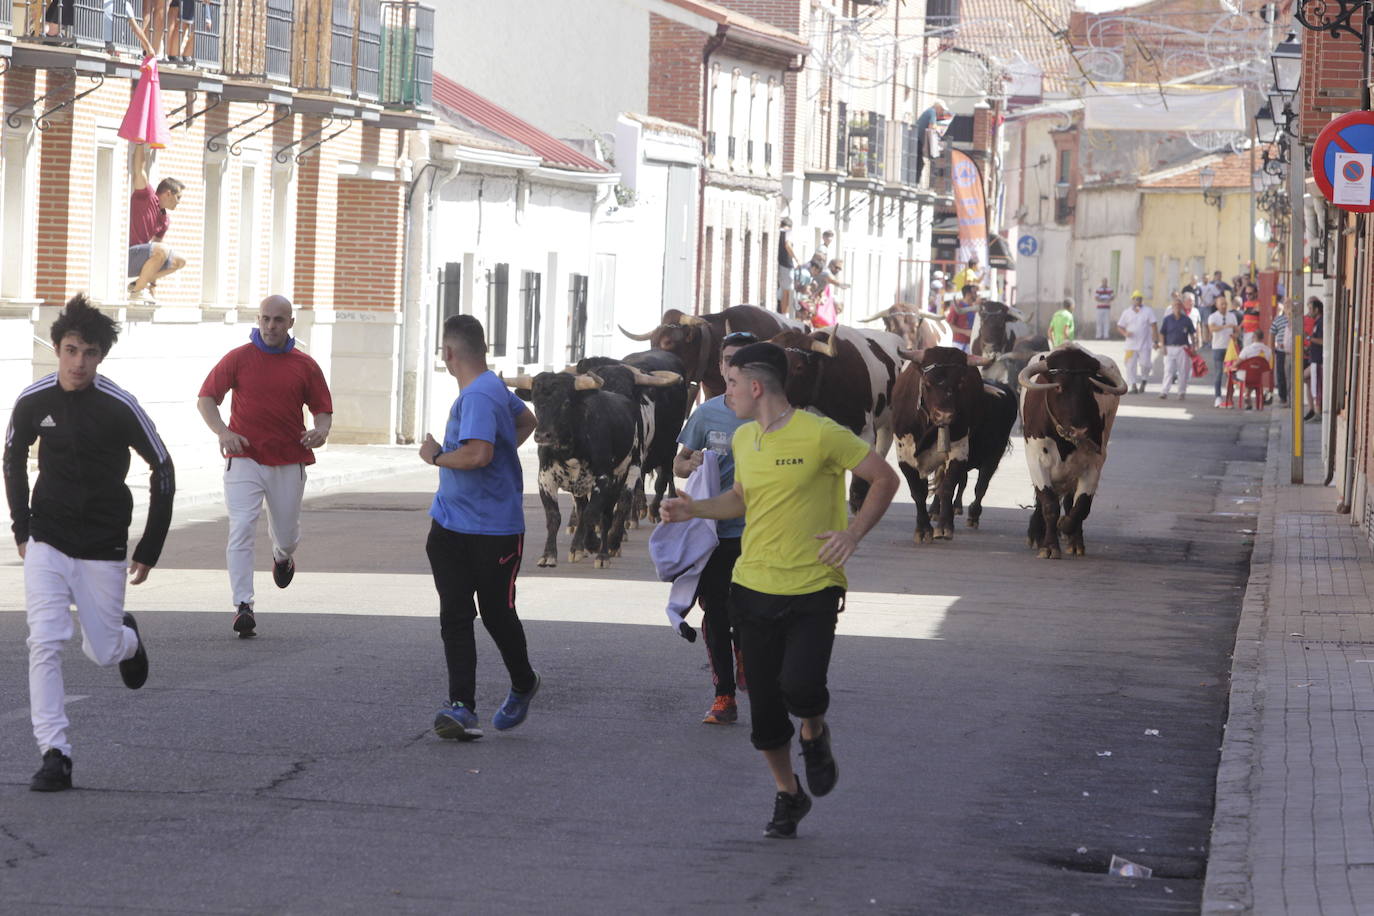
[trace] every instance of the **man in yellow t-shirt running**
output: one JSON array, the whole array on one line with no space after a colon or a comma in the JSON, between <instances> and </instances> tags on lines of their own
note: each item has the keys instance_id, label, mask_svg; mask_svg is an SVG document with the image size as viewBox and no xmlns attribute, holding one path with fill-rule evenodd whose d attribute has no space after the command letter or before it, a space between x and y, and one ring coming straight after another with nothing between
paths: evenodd
<instances>
[{"instance_id":1,"label":"man in yellow t-shirt running","mask_svg":"<svg viewBox=\"0 0 1374 916\"><path fill-rule=\"evenodd\" d=\"M868 444L827 418L793 410L784 393L788 362L782 349L768 342L745 346L732 357L726 376L726 402L739 418L753 420L736 430L731 444L736 466L733 488L715 498L695 501L685 495L662 503L663 519L674 523L695 517L719 519L746 517L741 554L734 568L730 600L731 619L740 634L740 648L749 685L753 745L764 754L777 786L773 815L764 832L769 837L790 838L813 804L794 773L790 755L794 715L802 720L800 741L810 793L821 797L833 789L838 776L825 717L829 700L827 676L837 620L848 584L842 567L888 507L899 485L895 472ZM847 524L844 484L847 470L871 485L851 524Z\"/></svg>"}]
</instances>

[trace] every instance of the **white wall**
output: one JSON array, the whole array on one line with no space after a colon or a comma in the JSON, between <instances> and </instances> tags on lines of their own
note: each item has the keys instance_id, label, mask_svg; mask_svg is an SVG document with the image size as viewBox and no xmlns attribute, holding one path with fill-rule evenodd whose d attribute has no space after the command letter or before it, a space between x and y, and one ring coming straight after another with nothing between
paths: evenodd
<instances>
[{"instance_id":1,"label":"white wall","mask_svg":"<svg viewBox=\"0 0 1374 916\"><path fill-rule=\"evenodd\" d=\"M436 31L434 69L561 139L584 139L613 131L618 115L624 111L648 111L649 15L640 4L621 0L504 0L494 4L443 4L444 27Z\"/></svg>"},{"instance_id":2,"label":"white wall","mask_svg":"<svg viewBox=\"0 0 1374 916\"><path fill-rule=\"evenodd\" d=\"M608 192L582 187L570 187L529 179L527 173L518 178L515 170L490 168L478 171L466 165L454 180L444 186L434 212L433 262L436 269L450 261L464 264L462 312L475 315L487 326L487 271L502 262L509 265L506 355L488 357L493 368L507 375L561 369L567 361L570 274L592 274L592 255L595 245L591 219L597 196ZM521 363L522 323L521 277L524 270L542 274L540 354L538 363ZM456 391L441 362L430 353L425 362L431 375L428 429L441 429ZM523 204L518 204L517 193L525 196ZM494 329L487 327L489 343Z\"/></svg>"}]
</instances>

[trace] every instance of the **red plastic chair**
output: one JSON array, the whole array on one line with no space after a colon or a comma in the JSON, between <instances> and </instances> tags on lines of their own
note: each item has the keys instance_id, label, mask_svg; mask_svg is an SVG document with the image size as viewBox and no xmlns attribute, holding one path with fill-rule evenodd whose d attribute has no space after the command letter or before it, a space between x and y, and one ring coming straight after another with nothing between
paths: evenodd
<instances>
[{"instance_id":1,"label":"red plastic chair","mask_svg":"<svg viewBox=\"0 0 1374 916\"><path fill-rule=\"evenodd\" d=\"M1247 395L1253 395L1255 410L1263 409L1265 395L1273 386L1273 371L1267 359L1262 356L1254 356L1232 365L1228 374L1227 399L1238 409L1244 409ZM1238 390L1239 397L1232 397L1233 390Z\"/></svg>"}]
</instances>

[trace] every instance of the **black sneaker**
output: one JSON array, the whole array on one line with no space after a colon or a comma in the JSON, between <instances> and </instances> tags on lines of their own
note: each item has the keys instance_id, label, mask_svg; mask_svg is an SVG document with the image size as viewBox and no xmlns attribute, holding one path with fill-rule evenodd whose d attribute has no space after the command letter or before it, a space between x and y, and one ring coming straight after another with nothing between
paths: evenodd
<instances>
[{"instance_id":1,"label":"black sneaker","mask_svg":"<svg viewBox=\"0 0 1374 916\"><path fill-rule=\"evenodd\" d=\"M138 638L138 646L135 654L130 658L120 662L118 666L122 680L129 689L138 689L146 682L149 668L147 654L134 616L126 612L123 616L123 625L133 630Z\"/></svg>"},{"instance_id":2,"label":"black sneaker","mask_svg":"<svg viewBox=\"0 0 1374 916\"><path fill-rule=\"evenodd\" d=\"M832 754L830 744L830 732L827 723L819 737L811 740L800 738L801 753L804 759L808 787L816 797L824 796L834 789L838 778L838 769Z\"/></svg>"},{"instance_id":3,"label":"black sneaker","mask_svg":"<svg viewBox=\"0 0 1374 916\"><path fill-rule=\"evenodd\" d=\"M42 765L32 778L30 787L31 791L44 792L55 792L72 788L72 760L57 749L53 748L45 752L42 759Z\"/></svg>"},{"instance_id":4,"label":"black sneaker","mask_svg":"<svg viewBox=\"0 0 1374 916\"><path fill-rule=\"evenodd\" d=\"M289 557L284 560L274 562L273 571L273 578L275 583L278 587L283 589L289 586L293 578L295 570L294 560Z\"/></svg>"},{"instance_id":5,"label":"black sneaker","mask_svg":"<svg viewBox=\"0 0 1374 916\"><path fill-rule=\"evenodd\" d=\"M255 636L255 621L253 608L247 601L239 604L233 624L233 629L241 639L251 638Z\"/></svg>"},{"instance_id":6,"label":"black sneaker","mask_svg":"<svg viewBox=\"0 0 1374 916\"><path fill-rule=\"evenodd\" d=\"M795 838L798 823L811 811L812 803L810 798L798 783L796 794L778 791L775 798L775 806L772 819L765 828L765 836L772 838Z\"/></svg>"}]
</instances>

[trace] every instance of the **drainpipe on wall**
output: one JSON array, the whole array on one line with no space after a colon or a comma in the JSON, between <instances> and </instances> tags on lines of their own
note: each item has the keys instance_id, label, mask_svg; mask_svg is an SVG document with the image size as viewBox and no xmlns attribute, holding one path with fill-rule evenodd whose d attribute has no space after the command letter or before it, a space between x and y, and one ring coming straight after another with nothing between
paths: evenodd
<instances>
[{"instance_id":1,"label":"drainpipe on wall","mask_svg":"<svg viewBox=\"0 0 1374 916\"><path fill-rule=\"evenodd\" d=\"M704 136L709 134L710 88L709 59L723 43L729 26L722 22L717 28L717 32L709 38L704 47L702 58L702 81L701 130ZM707 165L704 160L699 175L698 224L696 263L696 272L697 294L693 312L700 315L704 291L702 287L704 254L705 220L705 193L707 170Z\"/></svg>"}]
</instances>

